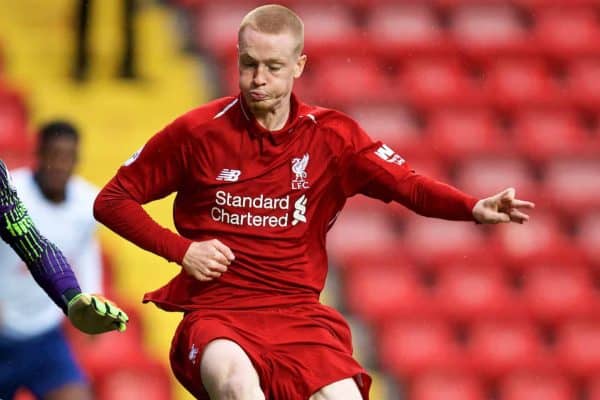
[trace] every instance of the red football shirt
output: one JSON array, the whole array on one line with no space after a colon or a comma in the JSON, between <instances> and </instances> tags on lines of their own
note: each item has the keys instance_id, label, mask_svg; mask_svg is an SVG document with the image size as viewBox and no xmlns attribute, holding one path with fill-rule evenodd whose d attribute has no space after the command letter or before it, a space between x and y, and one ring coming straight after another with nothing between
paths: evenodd
<instances>
[{"instance_id":1,"label":"red football shirt","mask_svg":"<svg viewBox=\"0 0 600 400\"><path fill-rule=\"evenodd\" d=\"M259 126L240 96L219 99L181 116L157 134L123 166L97 197L95 208L96 218L126 239L173 262L180 263L191 242L216 238L231 248L236 257L225 274L210 282L198 281L183 271L164 287L146 295L144 301L152 301L166 310L187 310L207 308L239 309L316 302L323 287L327 271L326 236L348 197L361 193L387 202L396 201L422 215L457 220L473 220L471 209L477 200L447 185L416 174L398 154L381 142L373 142L353 119L337 111L310 106L299 102L293 95L290 117L284 128L278 131L269 131ZM146 214L141 205L172 193L177 192L174 204L174 222L179 235L161 227Z\"/></svg>"}]
</instances>

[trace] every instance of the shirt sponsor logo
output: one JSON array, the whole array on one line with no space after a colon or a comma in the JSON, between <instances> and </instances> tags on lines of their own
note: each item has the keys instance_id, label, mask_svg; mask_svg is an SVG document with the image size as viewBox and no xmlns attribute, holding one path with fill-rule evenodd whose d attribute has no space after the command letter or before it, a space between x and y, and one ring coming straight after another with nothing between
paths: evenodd
<instances>
[{"instance_id":1,"label":"shirt sponsor logo","mask_svg":"<svg viewBox=\"0 0 600 400\"><path fill-rule=\"evenodd\" d=\"M216 192L215 199L215 206L210 210L211 218L215 221L231 225L259 227L288 227L291 220L291 225L295 226L300 222L306 223L306 208L307 200L305 194L295 201L294 206L291 212L290 201L290 196L278 197L268 197L263 195L253 196L243 196L220 190ZM273 211L264 216L264 210ZM263 212L259 213L256 210Z\"/></svg>"},{"instance_id":2,"label":"shirt sponsor logo","mask_svg":"<svg viewBox=\"0 0 600 400\"><path fill-rule=\"evenodd\" d=\"M296 201L294 206L295 208L293 215L293 219L292 224L294 226L298 224L300 222L306 223L307 222L306 215L306 211L307 199L305 194L304 194L297 200Z\"/></svg>"},{"instance_id":3,"label":"shirt sponsor logo","mask_svg":"<svg viewBox=\"0 0 600 400\"><path fill-rule=\"evenodd\" d=\"M241 172L240 170L228 169L223 169L216 178L217 181L235 182L238 181L240 174L241 176Z\"/></svg>"},{"instance_id":4,"label":"shirt sponsor logo","mask_svg":"<svg viewBox=\"0 0 600 400\"><path fill-rule=\"evenodd\" d=\"M306 170L309 160L309 154L307 153L301 158L292 158L292 171L295 175L295 176L291 183L292 189L295 190L307 189L310 187L307 180L307 174Z\"/></svg>"},{"instance_id":5,"label":"shirt sponsor logo","mask_svg":"<svg viewBox=\"0 0 600 400\"><path fill-rule=\"evenodd\" d=\"M405 160L399 155L394 152L391 148L384 144L374 152L378 157L387 162L392 163L397 165L401 165L405 163Z\"/></svg>"}]
</instances>

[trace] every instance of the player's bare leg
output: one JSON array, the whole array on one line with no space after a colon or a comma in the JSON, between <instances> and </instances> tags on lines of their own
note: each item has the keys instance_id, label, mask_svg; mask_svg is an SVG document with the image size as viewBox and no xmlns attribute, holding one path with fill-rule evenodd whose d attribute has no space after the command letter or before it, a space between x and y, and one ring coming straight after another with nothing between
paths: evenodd
<instances>
[{"instance_id":1,"label":"player's bare leg","mask_svg":"<svg viewBox=\"0 0 600 400\"><path fill-rule=\"evenodd\" d=\"M212 400L266 400L260 386L258 374L244 350L235 342L225 339L216 339L207 345L202 357L201 366L201 376L202 382L209 395Z\"/></svg>"},{"instance_id":2,"label":"player's bare leg","mask_svg":"<svg viewBox=\"0 0 600 400\"><path fill-rule=\"evenodd\" d=\"M86 385L80 384L70 384L57 389L50 392L44 397L44 400L92 400L93 397L90 390Z\"/></svg>"},{"instance_id":3,"label":"player's bare leg","mask_svg":"<svg viewBox=\"0 0 600 400\"><path fill-rule=\"evenodd\" d=\"M362 400L362 396L354 379L350 378L347 378L328 385L324 387L310 397L309 400Z\"/></svg>"}]
</instances>

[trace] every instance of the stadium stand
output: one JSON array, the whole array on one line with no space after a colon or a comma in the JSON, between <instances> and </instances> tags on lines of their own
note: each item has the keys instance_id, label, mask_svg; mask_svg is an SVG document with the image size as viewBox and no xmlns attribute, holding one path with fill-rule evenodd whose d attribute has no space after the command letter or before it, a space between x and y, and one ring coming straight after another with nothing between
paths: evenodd
<instances>
[{"instance_id":1,"label":"stadium stand","mask_svg":"<svg viewBox=\"0 0 600 400\"><path fill-rule=\"evenodd\" d=\"M328 240L333 269L340 278L343 310L363 322L375 339L374 348L357 348L358 353L375 355L376 385L394 388L385 400L479 399L530 400L600 399L600 319L598 315L600 266L600 7L598 0L443 0L394 2L388 0L284 1L305 19L309 62L305 76L299 82L298 93L307 101L342 109L358 119L367 131L400 152L416 170L449 182L477 196L489 195L511 184L521 197L534 200L539 208L526 225L484 227L466 223L451 223L416 217L397 206L386 206L359 196L351 200L333 228ZM242 16L259 2L236 0L172 0L169 5L190 21L192 41L203 62L214 66L210 81L220 81L218 95L236 93L235 31ZM29 122L23 94L15 95L6 84L0 84L0 149L13 165L23 161ZM127 370L98 381L101 398L157 398L139 394L141 376L160 376L151 360L140 370ZM164 387L159 384L151 392L160 394Z\"/></svg>"}]
</instances>

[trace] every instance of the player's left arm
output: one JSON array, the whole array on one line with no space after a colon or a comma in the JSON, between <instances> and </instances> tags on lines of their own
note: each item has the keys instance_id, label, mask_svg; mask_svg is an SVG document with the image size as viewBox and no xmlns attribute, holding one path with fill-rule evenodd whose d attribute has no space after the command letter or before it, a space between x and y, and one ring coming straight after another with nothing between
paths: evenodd
<instances>
[{"instance_id":1,"label":"player's left arm","mask_svg":"<svg viewBox=\"0 0 600 400\"><path fill-rule=\"evenodd\" d=\"M343 166L342 187L347 196L359 193L386 201L396 201L417 213L425 216L453 220L473 220L479 223L524 222L530 217L521 210L533 208L535 204L515 198L515 189L507 189L495 195L482 199L475 198L450 185L416 173L401 156L388 146L380 142L375 142L353 121L345 124L344 128L350 132L351 141L342 157Z\"/></svg>"}]
</instances>

